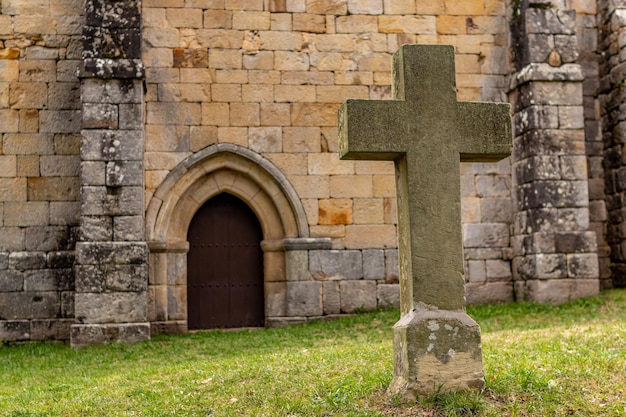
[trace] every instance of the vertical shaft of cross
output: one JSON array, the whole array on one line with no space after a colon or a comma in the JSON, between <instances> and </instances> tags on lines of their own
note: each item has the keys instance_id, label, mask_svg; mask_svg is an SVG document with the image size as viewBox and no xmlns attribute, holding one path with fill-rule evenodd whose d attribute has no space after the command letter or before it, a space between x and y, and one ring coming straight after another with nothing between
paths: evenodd
<instances>
[{"instance_id":1,"label":"vertical shaft of cross","mask_svg":"<svg viewBox=\"0 0 626 417\"><path fill-rule=\"evenodd\" d=\"M405 45L393 56L393 101L348 100L339 111L339 146L341 157L347 159L393 160L396 170L398 205L398 231L400 262L401 319L394 327L394 350L395 374L391 389L404 395L428 394L440 389L444 391L477 388L484 386L479 327L465 312L460 195L460 161L496 161L510 155L512 136L509 104L483 103L457 103L456 96L453 48L444 46Z\"/></svg>"}]
</instances>

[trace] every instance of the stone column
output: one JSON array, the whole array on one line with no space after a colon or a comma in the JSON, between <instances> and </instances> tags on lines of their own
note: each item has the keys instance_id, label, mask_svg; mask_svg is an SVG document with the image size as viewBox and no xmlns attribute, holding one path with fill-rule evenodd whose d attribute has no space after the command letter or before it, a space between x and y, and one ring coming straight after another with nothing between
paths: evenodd
<instances>
[{"instance_id":1,"label":"stone column","mask_svg":"<svg viewBox=\"0 0 626 417\"><path fill-rule=\"evenodd\" d=\"M141 2L137 0L118 2L104 2L97 0L86 0L83 62L80 71L82 108L81 155L81 196L80 235L76 250L76 285L75 308L76 324L71 329L71 345L77 347L114 341L131 342L150 339L150 328L147 318L148 249L144 237L143 168L143 85L144 69L141 63Z\"/></svg>"},{"instance_id":2,"label":"stone column","mask_svg":"<svg viewBox=\"0 0 626 417\"><path fill-rule=\"evenodd\" d=\"M622 1L598 1L598 19L600 30L600 46L602 61L600 65L600 88L599 95L601 106L601 119L603 134L604 155L605 193L606 208L608 212L608 222L607 239L610 246L611 260L612 286L626 287L626 155L624 148L626 141L626 89L624 83L626 68L626 4Z\"/></svg>"},{"instance_id":3,"label":"stone column","mask_svg":"<svg viewBox=\"0 0 626 417\"><path fill-rule=\"evenodd\" d=\"M563 10L546 3L523 2L518 13L518 43L516 47L517 72L512 77L510 96L514 111L515 134L513 155L514 185L516 204L515 210L513 248L513 273L517 300L558 303L597 294L599 290L598 262L595 232L589 230L589 202L583 109L582 83L584 78L580 66L575 64L577 47L574 10Z\"/></svg>"}]
</instances>

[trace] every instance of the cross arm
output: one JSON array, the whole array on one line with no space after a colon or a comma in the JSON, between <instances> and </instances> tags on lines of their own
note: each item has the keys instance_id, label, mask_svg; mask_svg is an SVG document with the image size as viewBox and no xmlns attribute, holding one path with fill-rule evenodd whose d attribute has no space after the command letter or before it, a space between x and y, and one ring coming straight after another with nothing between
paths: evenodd
<instances>
[{"instance_id":1,"label":"cross arm","mask_svg":"<svg viewBox=\"0 0 626 417\"><path fill-rule=\"evenodd\" d=\"M348 100L339 108L339 125L338 130L340 159L393 160L404 154L405 150L398 144L403 142L403 138L408 136L409 127L406 107L402 101Z\"/></svg>"},{"instance_id":2,"label":"cross arm","mask_svg":"<svg viewBox=\"0 0 626 417\"><path fill-rule=\"evenodd\" d=\"M457 109L457 118L460 136L458 146L461 162L495 162L510 156L512 148L512 130L510 112L510 105L506 103L481 103L459 102Z\"/></svg>"}]
</instances>

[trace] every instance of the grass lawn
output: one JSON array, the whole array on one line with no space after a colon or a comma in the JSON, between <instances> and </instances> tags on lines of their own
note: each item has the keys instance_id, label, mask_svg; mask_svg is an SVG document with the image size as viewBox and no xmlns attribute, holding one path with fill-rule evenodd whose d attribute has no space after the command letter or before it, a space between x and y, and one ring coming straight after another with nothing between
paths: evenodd
<instances>
[{"instance_id":1,"label":"grass lawn","mask_svg":"<svg viewBox=\"0 0 626 417\"><path fill-rule=\"evenodd\" d=\"M319 322L287 328L234 332L215 331L179 336L160 336L146 343L88 348L76 351L63 344L44 343L0 345L0 416L365 416L460 416L464 415L499 416L626 416L626 290L611 290L595 298L555 307L520 304L472 307L467 310L480 324L483 332L483 350L487 389L479 394L435 395L413 404L404 404L384 391L392 379L392 344L391 327L398 318L397 310L362 314L330 322Z\"/></svg>"}]
</instances>

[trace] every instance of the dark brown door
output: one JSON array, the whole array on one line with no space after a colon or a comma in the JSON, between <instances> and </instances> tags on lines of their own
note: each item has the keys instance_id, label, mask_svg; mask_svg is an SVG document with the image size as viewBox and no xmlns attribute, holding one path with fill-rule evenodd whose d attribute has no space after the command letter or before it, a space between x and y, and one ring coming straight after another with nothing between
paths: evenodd
<instances>
[{"instance_id":1,"label":"dark brown door","mask_svg":"<svg viewBox=\"0 0 626 417\"><path fill-rule=\"evenodd\" d=\"M187 288L188 308L188 329L202 329L264 326L263 254L260 245L262 234L261 227L253 211L241 200L227 193L222 193L209 200L195 214L191 222L188 233L190 248L188 256Z\"/></svg>"}]
</instances>

